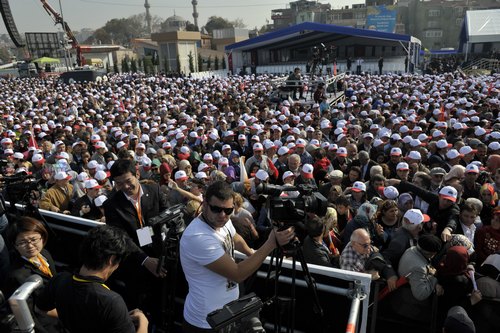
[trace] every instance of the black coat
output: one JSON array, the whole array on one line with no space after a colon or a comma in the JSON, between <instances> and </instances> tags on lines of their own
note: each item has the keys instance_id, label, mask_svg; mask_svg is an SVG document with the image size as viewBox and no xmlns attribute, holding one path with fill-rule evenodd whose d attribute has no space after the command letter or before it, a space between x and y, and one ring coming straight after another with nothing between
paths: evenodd
<instances>
[{"instance_id":1,"label":"black coat","mask_svg":"<svg viewBox=\"0 0 500 333\"><path fill-rule=\"evenodd\" d=\"M102 216L101 210L96 206L93 200L91 201L88 195L83 195L83 196L77 199L73 205L71 212L72 215L75 216L81 217L86 219L95 220L100 219ZM83 215L80 215L80 211L83 206L84 206L87 205L90 207L90 212Z\"/></svg>"},{"instance_id":2,"label":"black coat","mask_svg":"<svg viewBox=\"0 0 500 333\"><path fill-rule=\"evenodd\" d=\"M308 263L329 267L333 267L330 256L329 251L323 246L314 241L309 235L304 240L302 248L303 252L304 260Z\"/></svg>"},{"instance_id":3,"label":"black coat","mask_svg":"<svg viewBox=\"0 0 500 333\"><path fill-rule=\"evenodd\" d=\"M450 228L452 233L454 233L459 223L459 218L460 210L459 206L455 203L446 209L443 210L439 208L439 195L415 185L406 181L402 181L398 187L399 193L411 192L415 195L420 197L423 200L429 203L429 207L427 213L434 222L437 222L437 235L440 236L442 232L446 227Z\"/></svg>"},{"instance_id":4,"label":"black coat","mask_svg":"<svg viewBox=\"0 0 500 333\"><path fill-rule=\"evenodd\" d=\"M126 232L138 247L139 243L136 230L141 228L137 211L133 205L126 197L122 191L116 191L111 193L109 197L103 204L106 220L106 224L120 228ZM141 209L144 225L149 226L149 220L158 215L167 208L167 202L165 196L161 194L158 184L141 184L143 192L141 199ZM134 254L140 264L147 256L142 250Z\"/></svg>"}]
</instances>

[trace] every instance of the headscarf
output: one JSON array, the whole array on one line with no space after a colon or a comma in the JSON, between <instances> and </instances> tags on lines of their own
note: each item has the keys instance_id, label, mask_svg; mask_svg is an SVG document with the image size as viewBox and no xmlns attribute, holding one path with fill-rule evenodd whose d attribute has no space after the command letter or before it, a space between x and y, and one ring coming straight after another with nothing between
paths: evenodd
<instances>
[{"instance_id":1,"label":"headscarf","mask_svg":"<svg viewBox=\"0 0 500 333\"><path fill-rule=\"evenodd\" d=\"M165 178L164 180L164 175L167 173L172 173L172 170L169 164L165 162L163 162L160 166L160 185L167 185L168 183L168 182Z\"/></svg>"},{"instance_id":2,"label":"headscarf","mask_svg":"<svg viewBox=\"0 0 500 333\"><path fill-rule=\"evenodd\" d=\"M460 234L452 234L452 236L450 240L449 239L449 243L451 247L456 246L462 246L468 249L472 248L473 246L472 242L464 235Z\"/></svg>"},{"instance_id":3,"label":"headscarf","mask_svg":"<svg viewBox=\"0 0 500 333\"><path fill-rule=\"evenodd\" d=\"M447 182L453 179L453 178L464 179L465 167L461 165L454 165L450 170L444 177L444 182Z\"/></svg>"},{"instance_id":4,"label":"headscarf","mask_svg":"<svg viewBox=\"0 0 500 333\"><path fill-rule=\"evenodd\" d=\"M469 257L467 250L464 246L453 246L448 249L445 258L441 262L438 267L438 271L440 276L447 277L456 276L467 273L467 268Z\"/></svg>"},{"instance_id":5,"label":"headscarf","mask_svg":"<svg viewBox=\"0 0 500 333\"><path fill-rule=\"evenodd\" d=\"M487 190L491 193L492 199L490 203L494 207L498 199L498 196L494 188L491 184L487 183L486 183L481 186L481 192L485 190Z\"/></svg>"},{"instance_id":6,"label":"headscarf","mask_svg":"<svg viewBox=\"0 0 500 333\"><path fill-rule=\"evenodd\" d=\"M397 200L398 206L398 207L401 211L405 212L405 208L404 207L407 202L411 200L412 202L413 200L413 198L410 193L402 193L398 198L398 202Z\"/></svg>"}]
</instances>

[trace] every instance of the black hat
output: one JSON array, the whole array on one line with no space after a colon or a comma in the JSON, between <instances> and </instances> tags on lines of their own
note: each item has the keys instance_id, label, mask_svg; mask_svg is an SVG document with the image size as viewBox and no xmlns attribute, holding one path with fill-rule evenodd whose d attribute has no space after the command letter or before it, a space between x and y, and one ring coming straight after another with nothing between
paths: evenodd
<instances>
[{"instance_id":1,"label":"black hat","mask_svg":"<svg viewBox=\"0 0 500 333\"><path fill-rule=\"evenodd\" d=\"M448 312L447 317L444 322L444 328L446 333L475 333L476 331L474 324L470 317L468 315L464 308L460 306L453 306Z\"/></svg>"},{"instance_id":2,"label":"black hat","mask_svg":"<svg viewBox=\"0 0 500 333\"><path fill-rule=\"evenodd\" d=\"M441 241L437 236L430 234L425 234L421 236L420 236L418 240L418 244L421 249L429 252L436 253L440 251L442 245Z\"/></svg>"}]
</instances>

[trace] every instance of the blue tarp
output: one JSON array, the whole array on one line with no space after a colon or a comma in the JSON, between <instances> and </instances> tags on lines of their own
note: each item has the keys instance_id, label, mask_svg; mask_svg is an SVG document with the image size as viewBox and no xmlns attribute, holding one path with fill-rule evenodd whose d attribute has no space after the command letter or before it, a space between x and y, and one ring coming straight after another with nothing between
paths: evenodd
<instances>
[{"instance_id":1,"label":"blue tarp","mask_svg":"<svg viewBox=\"0 0 500 333\"><path fill-rule=\"evenodd\" d=\"M412 36L399 34L383 32L372 30L325 24L310 22L306 22L271 32L246 40L226 46L224 50L228 51L240 49L248 49L273 43L277 40L284 40L293 38L297 35L313 32L328 33L340 35L394 41L409 42Z\"/></svg>"}]
</instances>

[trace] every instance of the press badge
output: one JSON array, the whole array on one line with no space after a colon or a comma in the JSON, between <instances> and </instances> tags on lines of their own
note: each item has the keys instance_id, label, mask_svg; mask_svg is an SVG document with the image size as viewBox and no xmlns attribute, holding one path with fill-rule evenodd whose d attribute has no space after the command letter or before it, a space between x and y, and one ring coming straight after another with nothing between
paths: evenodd
<instances>
[{"instance_id":1,"label":"press badge","mask_svg":"<svg viewBox=\"0 0 500 333\"><path fill-rule=\"evenodd\" d=\"M151 227L143 227L145 228L138 229L136 230L140 247L142 247L148 245L152 243L152 231Z\"/></svg>"}]
</instances>

